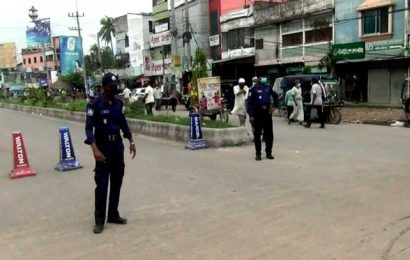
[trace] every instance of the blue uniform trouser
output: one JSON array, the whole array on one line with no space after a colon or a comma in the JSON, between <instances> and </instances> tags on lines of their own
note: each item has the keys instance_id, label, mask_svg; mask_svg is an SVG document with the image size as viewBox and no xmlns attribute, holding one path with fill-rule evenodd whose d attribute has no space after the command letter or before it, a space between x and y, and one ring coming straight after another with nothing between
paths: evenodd
<instances>
[{"instance_id":1,"label":"blue uniform trouser","mask_svg":"<svg viewBox=\"0 0 410 260\"><path fill-rule=\"evenodd\" d=\"M115 218L119 216L118 208L121 188L124 174L124 146L122 141L116 141L112 142L107 142L103 144L97 144L98 147L104 155L106 159L105 163L96 162L95 173L94 179L96 184L95 193L95 220L97 224L104 224L106 216L106 206L109 180L110 182L110 190L108 212L108 218Z\"/></svg>"},{"instance_id":2,"label":"blue uniform trouser","mask_svg":"<svg viewBox=\"0 0 410 260\"><path fill-rule=\"evenodd\" d=\"M273 130L272 114L271 114L269 109L264 110L256 110L254 116L254 124L253 126L254 130L253 135L254 133L254 139L256 154L261 156L261 148L262 150L261 140L262 130L265 143L265 149L266 155L272 155L272 149L274 137Z\"/></svg>"}]
</instances>

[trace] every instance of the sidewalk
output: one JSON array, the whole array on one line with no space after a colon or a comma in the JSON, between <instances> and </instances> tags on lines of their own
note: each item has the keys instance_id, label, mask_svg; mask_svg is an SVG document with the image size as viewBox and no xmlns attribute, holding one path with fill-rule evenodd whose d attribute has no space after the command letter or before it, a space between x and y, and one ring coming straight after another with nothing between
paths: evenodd
<instances>
[{"instance_id":1,"label":"sidewalk","mask_svg":"<svg viewBox=\"0 0 410 260\"><path fill-rule=\"evenodd\" d=\"M406 121L405 115L402 109L398 108L389 108L381 107L383 108L371 107L343 107L341 111L342 115L342 122L351 123L359 123L380 124L384 124L388 125L393 122L398 121ZM189 113L183 105L178 105L175 113L172 110L170 106L167 111L164 106L161 111L154 111L154 115L173 115L181 117L188 117ZM239 125L239 120L238 122L237 116L229 114L229 122L234 125ZM277 116L276 112L274 116Z\"/></svg>"}]
</instances>

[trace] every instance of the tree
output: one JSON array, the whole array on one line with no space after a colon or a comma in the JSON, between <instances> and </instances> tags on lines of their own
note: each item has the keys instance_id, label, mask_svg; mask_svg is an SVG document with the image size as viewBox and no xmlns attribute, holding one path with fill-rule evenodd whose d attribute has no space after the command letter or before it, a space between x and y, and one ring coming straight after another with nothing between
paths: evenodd
<instances>
[{"instance_id":1,"label":"tree","mask_svg":"<svg viewBox=\"0 0 410 260\"><path fill-rule=\"evenodd\" d=\"M84 86L84 82L83 73L79 71L75 71L71 73L63 76L61 78L62 81L68 84L73 88L79 89L81 91L85 91Z\"/></svg>"},{"instance_id":2,"label":"tree","mask_svg":"<svg viewBox=\"0 0 410 260\"><path fill-rule=\"evenodd\" d=\"M193 66L192 76L191 83L193 94L190 99L194 101L194 106L197 106L198 102L198 88L197 81L199 78L206 77L208 76L207 69L207 56L205 52L202 48L197 48L195 52L195 56Z\"/></svg>"},{"instance_id":3,"label":"tree","mask_svg":"<svg viewBox=\"0 0 410 260\"><path fill-rule=\"evenodd\" d=\"M107 68L113 68L114 66L114 58L112 50L108 47L106 47L101 49L101 65L104 69Z\"/></svg>"},{"instance_id":4,"label":"tree","mask_svg":"<svg viewBox=\"0 0 410 260\"><path fill-rule=\"evenodd\" d=\"M113 38L115 35L115 23L114 18L106 16L100 20L101 28L99 32L99 34L101 37L106 43L106 44L110 43L111 45L111 49L113 52Z\"/></svg>"}]
</instances>

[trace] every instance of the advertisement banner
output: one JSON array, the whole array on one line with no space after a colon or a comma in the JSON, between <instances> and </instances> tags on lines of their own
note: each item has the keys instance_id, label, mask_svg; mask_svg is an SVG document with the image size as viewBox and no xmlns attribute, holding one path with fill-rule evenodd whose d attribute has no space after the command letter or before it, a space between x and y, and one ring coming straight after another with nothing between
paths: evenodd
<instances>
[{"instance_id":1,"label":"advertisement banner","mask_svg":"<svg viewBox=\"0 0 410 260\"><path fill-rule=\"evenodd\" d=\"M81 45L81 41L79 37L69 36L60 36L60 56L61 72L64 76L76 70L82 70L82 61L81 52L82 54Z\"/></svg>"},{"instance_id":2,"label":"advertisement banner","mask_svg":"<svg viewBox=\"0 0 410 260\"><path fill-rule=\"evenodd\" d=\"M160 33L151 35L150 40L150 47L153 48L171 44L172 36L170 31Z\"/></svg>"},{"instance_id":3,"label":"advertisement banner","mask_svg":"<svg viewBox=\"0 0 410 260\"><path fill-rule=\"evenodd\" d=\"M34 45L42 44L47 43L51 43L51 37L50 20L48 19L42 19L38 20L34 20L34 27L28 27L26 33L26 37L27 45L31 46Z\"/></svg>"},{"instance_id":4,"label":"advertisement banner","mask_svg":"<svg viewBox=\"0 0 410 260\"><path fill-rule=\"evenodd\" d=\"M218 77L209 77L205 78L199 78L198 81L198 95L200 103L200 109L203 110L207 110L216 109L220 108L221 102L221 85L220 78Z\"/></svg>"}]
</instances>

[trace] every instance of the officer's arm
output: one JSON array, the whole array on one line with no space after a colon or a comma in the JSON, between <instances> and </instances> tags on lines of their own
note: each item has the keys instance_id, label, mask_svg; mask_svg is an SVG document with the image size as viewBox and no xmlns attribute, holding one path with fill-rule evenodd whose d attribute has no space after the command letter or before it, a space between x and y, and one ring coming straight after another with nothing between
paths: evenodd
<instances>
[{"instance_id":1,"label":"officer's arm","mask_svg":"<svg viewBox=\"0 0 410 260\"><path fill-rule=\"evenodd\" d=\"M87 104L86 117L86 121L85 128L86 140L83 142L89 145L95 143L94 128L95 127L94 122L94 113L95 113L93 104L91 102Z\"/></svg>"},{"instance_id":2,"label":"officer's arm","mask_svg":"<svg viewBox=\"0 0 410 260\"><path fill-rule=\"evenodd\" d=\"M130 143L133 143L133 139L132 134L130 130L124 114L121 111L119 122L120 126L121 129L123 133L123 137L129 139ZM120 100L121 104L121 110L122 111L123 104Z\"/></svg>"},{"instance_id":3,"label":"officer's arm","mask_svg":"<svg viewBox=\"0 0 410 260\"><path fill-rule=\"evenodd\" d=\"M249 92L249 93L247 101L247 108L249 116L249 117L253 118L254 116L254 99L252 94L253 90L252 88Z\"/></svg>"}]
</instances>

